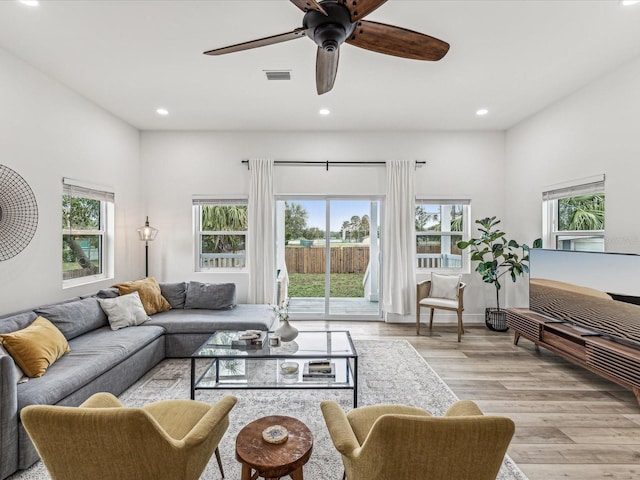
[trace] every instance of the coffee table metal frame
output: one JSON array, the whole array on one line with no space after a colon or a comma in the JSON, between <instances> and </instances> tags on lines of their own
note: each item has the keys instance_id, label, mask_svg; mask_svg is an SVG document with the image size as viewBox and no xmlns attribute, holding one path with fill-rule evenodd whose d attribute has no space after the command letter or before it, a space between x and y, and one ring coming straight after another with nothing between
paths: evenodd
<instances>
[{"instance_id":1,"label":"coffee table metal frame","mask_svg":"<svg viewBox=\"0 0 640 480\"><path fill-rule=\"evenodd\" d=\"M220 331L215 333L191 355L191 399L195 399L196 390L232 389L236 390L247 389L346 389L353 390L353 408L357 407L358 369L358 355L349 331L340 330L330 331L300 331L298 337L292 342L284 343L279 347L269 346L268 336L262 348L237 348L230 345L221 345L220 337L229 339L234 332L230 331ZM335 363L335 378L325 378L303 379L302 375L304 363L313 360L328 360ZM225 375L224 361L243 360L246 368L250 366L262 369L257 378L243 375ZM298 378L282 375L279 366L284 361L296 361L299 365ZM209 363L203 373L196 379L197 360L207 360Z\"/></svg>"}]
</instances>

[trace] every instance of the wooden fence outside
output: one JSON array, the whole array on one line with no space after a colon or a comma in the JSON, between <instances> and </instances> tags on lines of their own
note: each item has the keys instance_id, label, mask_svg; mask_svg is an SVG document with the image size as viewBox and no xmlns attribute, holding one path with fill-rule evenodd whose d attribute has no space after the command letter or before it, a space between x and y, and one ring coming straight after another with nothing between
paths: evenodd
<instances>
[{"instance_id":1,"label":"wooden fence outside","mask_svg":"<svg viewBox=\"0 0 640 480\"><path fill-rule=\"evenodd\" d=\"M325 262L326 258L325 249L322 245L317 247L285 247L285 259L288 273L297 273L320 274L325 272ZM330 273L351 273L364 274L369 264L369 246L341 246L330 248L330 260L331 268Z\"/></svg>"},{"instance_id":2,"label":"wooden fence outside","mask_svg":"<svg viewBox=\"0 0 640 480\"><path fill-rule=\"evenodd\" d=\"M288 273L294 273L321 274L325 272L325 246L315 246L311 247L285 247L285 259ZM331 268L330 273L351 273L364 274L368 266L370 250L368 246L342 246L331 248ZM418 258L418 268L460 267L460 250L454 247L453 255L447 255L454 258L445 265L438 246L417 246ZM421 254L429 254L424 256L435 257L426 260L420 258Z\"/></svg>"}]
</instances>

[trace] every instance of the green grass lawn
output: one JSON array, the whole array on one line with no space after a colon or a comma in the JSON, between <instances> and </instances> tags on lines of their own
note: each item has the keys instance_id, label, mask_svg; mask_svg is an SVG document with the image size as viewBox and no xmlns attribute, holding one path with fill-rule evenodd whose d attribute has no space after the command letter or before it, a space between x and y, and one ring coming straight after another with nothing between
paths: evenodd
<instances>
[{"instance_id":1,"label":"green grass lawn","mask_svg":"<svg viewBox=\"0 0 640 480\"><path fill-rule=\"evenodd\" d=\"M289 282L288 295L291 297L319 297L323 298L325 294L325 274L303 274L297 273L289 275ZM363 274L346 274L331 274L330 279L330 283L331 287L330 291L331 297L347 297L360 298L364 297L364 288L362 284Z\"/></svg>"}]
</instances>

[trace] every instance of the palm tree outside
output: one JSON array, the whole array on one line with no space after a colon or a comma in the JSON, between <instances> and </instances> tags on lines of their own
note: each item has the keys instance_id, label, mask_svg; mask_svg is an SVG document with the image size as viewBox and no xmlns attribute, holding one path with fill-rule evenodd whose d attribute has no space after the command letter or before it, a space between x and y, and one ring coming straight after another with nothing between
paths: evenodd
<instances>
[{"instance_id":1,"label":"palm tree outside","mask_svg":"<svg viewBox=\"0 0 640 480\"><path fill-rule=\"evenodd\" d=\"M558 200L558 229L562 231L575 231L604 230L605 212L605 194L593 194L562 198Z\"/></svg>"}]
</instances>

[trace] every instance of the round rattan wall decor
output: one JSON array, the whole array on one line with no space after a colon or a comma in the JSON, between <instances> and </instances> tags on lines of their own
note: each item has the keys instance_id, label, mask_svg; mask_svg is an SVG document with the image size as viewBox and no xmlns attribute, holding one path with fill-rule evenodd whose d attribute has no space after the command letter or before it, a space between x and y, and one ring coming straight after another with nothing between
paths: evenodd
<instances>
[{"instance_id":1,"label":"round rattan wall decor","mask_svg":"<svg viewBox=\"0 0 640 480\"><path fill-rule=\"evenodd\" d=\"M17 173L4 165L0 165L0 261L8 260L18 254L27 247L36 232L38 220L38 209L35 195L26 181Z\"/></svg>"}]
</instances>

